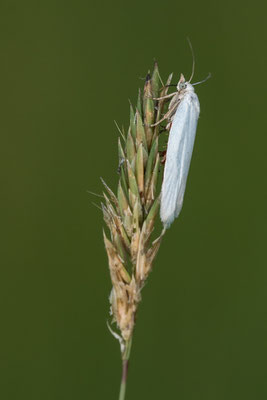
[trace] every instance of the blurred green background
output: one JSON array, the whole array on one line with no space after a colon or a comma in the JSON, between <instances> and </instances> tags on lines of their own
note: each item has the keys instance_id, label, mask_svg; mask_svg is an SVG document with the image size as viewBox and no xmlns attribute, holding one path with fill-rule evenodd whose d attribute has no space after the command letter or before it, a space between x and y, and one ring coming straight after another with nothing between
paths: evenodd
<instances>
[{"instance_id":1,"label":"blurred green background","mask_svg":"<svg viewBox=\"0 0 267 400\"><path fill-rule=\"evenodd\" d=\"M266 10L266 2L165 1L105 2L73 1L2 1L0 5L0 99L2 230L0 295L1 313L0 344L0 398L4 400L117 399L120 377L119 345L107 331L108 297L111 287L102 237L102 214L91 202L99 202L85 191L89 190L99 193L101 189L100 175L115 189L117 180L117 132L113 119L127 126L129 111L128 97L135 103L138 89L156 57L163 78L174 71L176 83L181 72L190 77L192 60L186 36L190 36L196 56L195 82L212 73L212 79L196 88L201 103L201 113L183 210L165 237L148 283L144 290L135 333L126 400L175 398L182 400L266 399L267 395L266 365L267 361L266 174Z\"/></svg>"}]
</instances>

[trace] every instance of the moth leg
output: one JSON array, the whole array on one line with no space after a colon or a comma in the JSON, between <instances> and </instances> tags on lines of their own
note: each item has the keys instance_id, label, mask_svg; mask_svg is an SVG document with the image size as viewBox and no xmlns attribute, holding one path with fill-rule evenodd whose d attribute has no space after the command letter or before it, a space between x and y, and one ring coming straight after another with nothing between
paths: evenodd
<instances>
[{"instance_id":1,"label":"moth leg","mask_svg":"<svg viewBox=\"0 0 267 400\"><path fill-rule=\"evenodd\" d=\"M173 122L170 122L166 125L165 130L169 131L171 127L172 123Z\"/></svg>"},{"instance_id":2,"label":"moth leg","mask_svg":"<svg viewBox=\"0 0 267 400\"><path fill-rule=\"evenodd\" d=\"M175 93L172 93L168 95L161 97L157 98L153 98L153 100L160 100L169 98L177 94L177 92L173 92Z\"/></svg>"},{"instance_id":3,"label":"moth leg","mask_svg":"<svg viewBox=\"0 0 267 400\"><path fill-rule=\"evenodd\" d=\"M165 150L160 152L160 157L162 157L160 161L162 165L165 164L166 160L166 155L167 151Z\"/></svg>"},{"instance_id":4,"label":"moth leg","mask_svg":"<svg viewBox=\"0 0 267 400\"><path fill-rule=\"evenodd\" d=\"M157 122L149 126L154 127L158 125L166 119L168 118L168 112L167 112L162 119L161 119Z\"/></svg>"},{"instance_id":5,"label":"moth leg","mask_svg":"<svg viewBox=\"0 0 267 400\"><path fill-rule=\"evenodd\" d=\"M164 116L164 117L154 124L151 125L151 127L152 127L156 126L162 122L166 119L170 119L169 118L176 109L177 108L177 104L175 103L168 111Z\"/></svg>"}]
</instances>

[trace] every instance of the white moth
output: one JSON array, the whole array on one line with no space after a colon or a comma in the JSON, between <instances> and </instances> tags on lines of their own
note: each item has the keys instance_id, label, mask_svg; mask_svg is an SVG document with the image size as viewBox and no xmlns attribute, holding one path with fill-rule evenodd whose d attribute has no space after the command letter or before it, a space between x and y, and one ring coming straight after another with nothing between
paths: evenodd
<instances>
[{"instance_id":1,"label":"white moth","mask_svg":"<svg viewBox=\"0 0 267 400\"><path fill-rule=\"evenodd\" d=\"M161 120L156 123L155 126L167 118L168 124L166 128L170 130L167 148L161 195L160 215L164 228L168 228L174 220L179 214L182 208L187 179L192 155L200 109L199 101L192 84L190 84L191 78L187 83L182 73L177 86L177 92L171 94L163 97L160 99L173 97L170 103L168 111Z\"/></svg>"}]
</instances>

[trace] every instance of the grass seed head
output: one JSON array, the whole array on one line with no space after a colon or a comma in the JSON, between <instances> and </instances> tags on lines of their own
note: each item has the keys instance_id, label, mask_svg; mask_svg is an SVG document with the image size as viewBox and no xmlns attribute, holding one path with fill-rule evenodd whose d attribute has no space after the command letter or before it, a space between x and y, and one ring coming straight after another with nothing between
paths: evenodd
<instances>
[{"instance_id":1,"label":"grass seed head","mask_svg":"<svg viewBox=\"0 0 267 400\"><path fill-rule=\"evenodd\" d=\"M136 111L130 106L130 123L124 147L119 137L118 143L119 163L118 173L119 177L117 197L102 179L106 193L104 196L105 202L102 206L104 220L110 232L110 240L104 232L104 241L108 258L112 287L110 298L112 316L121 334L122 340L126 343L131 339L134 327L137 308L141 298L141 291L148 276L152 269L152 264L159 249L164 232L152 242L151 237L159 210L160 200L158 182L160 163L160 156L158 145L159 126L151 127L155 122L159 121L164 105L164 100L157 101L153 98L167 94L167 89L162 83L156 62L152 76L148 73L143 92L139 90ZM169 84L172 76L170 75L167 82Z\"/></svg>"}]
</instances>

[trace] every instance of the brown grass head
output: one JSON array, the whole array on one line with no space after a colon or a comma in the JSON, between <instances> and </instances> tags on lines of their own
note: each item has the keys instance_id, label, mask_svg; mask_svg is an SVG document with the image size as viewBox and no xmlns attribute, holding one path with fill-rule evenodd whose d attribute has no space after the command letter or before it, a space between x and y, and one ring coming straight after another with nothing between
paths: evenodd
<instances>
[{"instance_id":1,"label":"brown grass head","mask_svg":"<svg viewBox=\"0 0 267 400\"><path fill-rule=\"evenodd\" d=\"M119 138L118 142L119 162L119 180L116 196L103 180L106 193L104 193L105 202L102 206L104 220L110 232L110 239L104 234L104 242L108 257L112 288L110 297L111 313L125 344L131 339L134 327L137 308L141 298L141 291L148 276L152 269L152 264L159 249L164 231L158 237L153 240L151 238L160 205L160 190L158 182L160 163L160 155L158 147L159 126L150 127L160 119L164 105L164 100L156 101L152 98L166 95L168 88L163 86L159 73L157 63L151 77L148 73L143 91L139 91L136 111L130 104L130 122L127 135L124 139L124 146ZM166 84L170 83L172 75L170 75Z\"/></svg>"}]
</instances>

